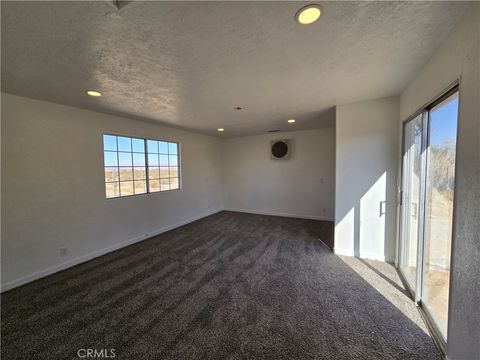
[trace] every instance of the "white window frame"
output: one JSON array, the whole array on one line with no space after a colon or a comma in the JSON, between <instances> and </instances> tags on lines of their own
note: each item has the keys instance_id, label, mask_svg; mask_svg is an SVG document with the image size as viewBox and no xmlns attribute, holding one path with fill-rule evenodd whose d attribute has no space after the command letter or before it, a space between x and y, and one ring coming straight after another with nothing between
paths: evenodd
<instances>
[{"instance_id":1,"label":"white window frame","mask_svg":"<svg viewBox=\"0 0 480 360\"><path fill-rule=\"evenodd\" d=\"M179 142L170 140L153 138L140 137L109 132L104 132L102 135L103 154L104 158L103 167L105 190L105 196L107 200L123 198L150 194L161 193L170 191L181 190L182 188L181 155L181 147ZM119 153L128 153L125 151L121 151L118 147L118 137L127 138L131 140L141 140L143 143L143 153L133 151L133 141L131 144L130 154L132 154L132 180L120 180L120 168ZM133 154L141 154L144 156L145 182L146 185L145 192L135 194L135 181L141 181L144 179L135 180L134 176L135 165L133 159ZM150 168L148 160L150 154L157 155L159 162L157 167L159 172L159 179L150 179ZM157 153L150 152L147 145L149 140L157 142L157 146L161 143L167 143L167 153L163 153L158 149ZM160 171L160 155L167 156L168 160L167 170L169 176L162 178ZM133 194L121 195L121 182L133 181ZM110 150L105 148L105 136L114 136L116 139L116 150ZM110 167L117 167L117 179L114 181L107 181L106 169ZM118 195L114 196L108 196L107 189L107 184L118 184ZM106 153L115 153L117 157L116 160L116 165L106 165ZM168 179L168 185L170 188L172 179L177 179L177 187L172 189L162 189L161 181ZM171 175L170 157L175 155L176 159L177 177ZM159 183L158 190L151 191L151 182L157 180ZM169 144L175 144L177 150L175 154L170 154L170 148Z\"/></svg>"}]
</instances>

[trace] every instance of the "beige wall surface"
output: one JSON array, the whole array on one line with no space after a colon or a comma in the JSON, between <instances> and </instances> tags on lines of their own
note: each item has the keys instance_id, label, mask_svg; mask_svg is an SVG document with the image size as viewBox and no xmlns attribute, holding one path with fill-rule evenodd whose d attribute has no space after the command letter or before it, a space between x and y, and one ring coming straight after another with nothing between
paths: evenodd
<instances>
[{"instance_id":1,"label":"beige wall surface","mask_svg":"<svg viewBox=\"0 0 480 360\"><path fill-rule=\"evenodd\" d=\"M2 93L2 196L1 200L2 212L2 290L13 287L125 245L222 209L222 171L221 140L216 138L57 104L10 95ZM105 199L102 136L104 132L125 135L163 139L180 142L181 153L182 189L115 199ZM60 248L68 247L68 255L60 258Z\"/></svg>"},{"instance_id":2,"label":"beige wall surface","mask_svg":"<svg viewBox=\"0 0 480 360\"><path fill-rule=\"evenodd\" d=\"M314 130L287 132L241 137L225 140L223 145L224 181L224 203L226 209L266 214L300 217L328 220L333 220L334 214L335 156L335 128L324 128ZM292 157L284 161L271 159L270 150L271 140L286 139L291 140Z\"/></svg>"},{"instance_id":3,"label":"beige wall surface","mask_svg":"<svg viewBox=\"0 0 480 360\"><path fill-rule=\"evenodd\" d=\"M392 262L395 256L396 190L398 146L398 122L399 100L397 96L383 99L336 106L336 140L335 253L343 255L354 256Z\"/></svg>"}]
</instances>

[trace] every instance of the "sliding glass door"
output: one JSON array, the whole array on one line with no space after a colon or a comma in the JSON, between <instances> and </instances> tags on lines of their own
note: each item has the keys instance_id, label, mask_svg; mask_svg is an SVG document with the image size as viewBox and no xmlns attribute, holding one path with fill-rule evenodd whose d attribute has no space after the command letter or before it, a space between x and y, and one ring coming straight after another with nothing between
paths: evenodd
<instances>
[{"instance_id":1,"label":"sliding glass door","mask_svg":"<svg viewBox=\"0 0 480 360\"><path fill-rule=\"evenodd\" d=\"M438 335L446 342L447 332L450 268L455 170L455 157L458 111L458 89L453 89L424 110L420 115L405 123L403 129L402 178L399 267L402 274L415 296L415 300L420 304Z\"/></svg>"}]
</instances>

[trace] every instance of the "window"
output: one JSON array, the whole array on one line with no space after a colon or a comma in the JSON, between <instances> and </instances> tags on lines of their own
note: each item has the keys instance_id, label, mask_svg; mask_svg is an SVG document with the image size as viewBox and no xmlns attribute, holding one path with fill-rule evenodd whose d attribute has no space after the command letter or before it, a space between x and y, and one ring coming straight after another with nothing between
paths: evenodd
<instances>
[{"instance_id":1,"label":"window","mask_svg":"<svg viewBox=\"0 0 480 360\"><path fill-rule=\"evenodd\" d=\"M114 198L161 191L179 189L179 148L178 143L105 134L103 137L104 147L104 163L106 194L106 198Z\"/></svg>"},{"instance_id":2,"label":"window","mask_svg":"<svg viewBox=\"0 0 480 360\"><path fill-rule=\"evenodd\" d=\"M147 140L148 162L149 181L150 187L150 192L155 192L177 189L179 188L178 151L178 147L177 143L153 140Z\"/></svg>"}]
</instances>

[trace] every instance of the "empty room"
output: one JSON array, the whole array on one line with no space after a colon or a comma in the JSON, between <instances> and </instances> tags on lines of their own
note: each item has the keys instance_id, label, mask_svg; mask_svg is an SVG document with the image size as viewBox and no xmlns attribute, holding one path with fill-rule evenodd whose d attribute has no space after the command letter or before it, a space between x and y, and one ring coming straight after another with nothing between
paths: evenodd
<instances>
[{"instance_id":1,"label":"empty room","mask_svg":"<svg viewBox=\"0 0 480 360\"><path fill-rule=\"evenodd\" d=\"M277 359L480 360L480 2L472 1L95 1L1 1L1 359Z\"/></svg>"}]
</instances>

